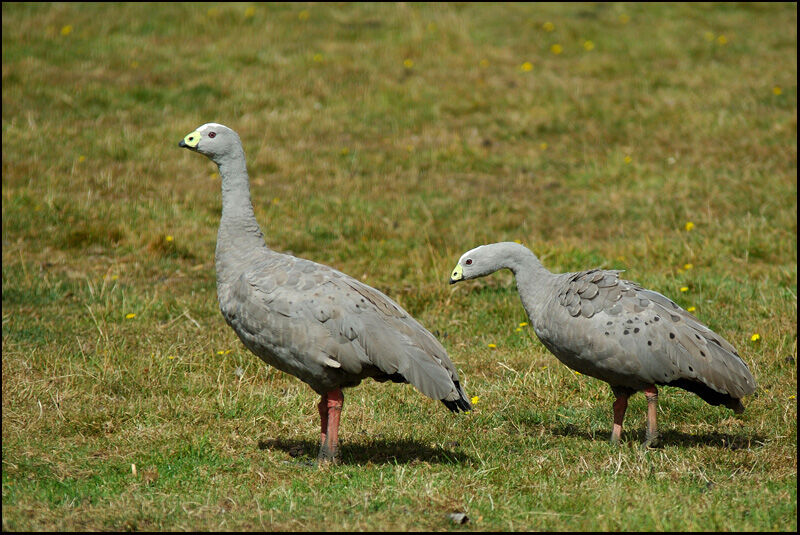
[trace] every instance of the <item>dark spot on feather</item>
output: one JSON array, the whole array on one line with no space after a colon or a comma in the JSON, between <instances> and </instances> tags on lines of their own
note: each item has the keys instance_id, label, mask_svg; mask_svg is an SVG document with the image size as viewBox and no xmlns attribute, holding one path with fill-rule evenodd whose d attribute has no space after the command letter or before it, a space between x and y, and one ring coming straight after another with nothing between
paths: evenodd
<instances>
[{"instance_id":1,"label":"dark spot on feather","mask_svg":"<svg viewBox=\"0 0 800 535\"><path fill-rule=\"evenodd\" d=\"M652 345L652 341L648 340L647 344L649 345L647 346L651 346Z\"/></svg>"},{"instance_id":2,"label":"dark spot on feather","mask_svg":"<svg viewBox=\"0 0 800 535\"><path fill-rule=\"evenodd\" d=\"M609 336L609 332L607 330L605 333L606 336Z\"/></svg>"},{"instance_id":3,"label":"dark spot on feather","mask_svg":"<svg viewBox=\"0 0 800 535\"><path fill-rule=\"evenodd\" d=\"M688 368L690 372L693 372L693 369L690 365Z\"/></svg>"},{"instance_id":4,"label":"dark spot on feather","mask_svg":"<svg viewBox=\"0 0 800 535\"><path fill-rule=\"evenodd\" d=\"M697 334L695 334L695 337L699 340L701 340L701 337Z\"/></svg>"},{"instance_id":5,"label":"dark spot on feather","mask_svg":"<svg viewBox=\"0 0 800 535\"><path fill-rule=\"evenodd\" d=\"M673 339L675 338L675 334L671 332L670 332L669 336L672 340Z\"/></svg>"},{"instance_id":6,"label":"dark spot on feather","mask_svg":"<svg viewBox=\"0 0 800 535\"><path fill-rule=\"evenodd\" d=\"M701 350L700 352L701 356L705 357L706 356L704 352Z\"/></svg>"},{"instance_id":7,"label":"dark spot on feather","mask_svg":"<svg viewBox=\"0 0 800 535\"><path fill-rule=\"evenodd\" d=\"M637 333L641 330L638 328L634 328L634 333Z\"/></svg>"},{"instance_id":8,"label":"dark spot on feather","mask_svg":"<svg viewBox=\"0 0 800 535\"><path fill-rule=\"evenodd\" d=\"M660 320L659 316L655 316L653 319L654 321L658 321Z\"/></svg>"},{"instance_id":9,"label":"dark spot on feather","mask_svg":"<svg viewBox=\"0 0 800 535\"><path fill-rule=\"evenodd\" d=\"M629 331L628 330L624 330L623 333L625 335L629 334Z\"/></svg>"},{"instance_id":10,"label":"dark spot on feather","mask_svg":"<svg viewBox=\"0 0 800 535\"><path fill-rule=\"evenodd\" d=\"M679 322L680 320L680 316L676 315L671 315L671 318L673 322Z\"/></svg>"},{"instance_id":11,"label":"dark spot on feather","mask_svg":"<svg viewBox=\"0 0 800 535\"><path fill-rule=\"evenodd\" d=\"M612 321L608 321L607 324L608 325L612 325L613 322Z\"/></svg>"},{"instance_id":12,"label":"dark spot on feather","mask_svg":"<svg viewBox=\"0 0 800 535\"><path fill-rule=\"evenodd\" d=\"M631 324L633 321L630 319L629 318L626 322L626 323Z\"/></svg>"}]
</instances>

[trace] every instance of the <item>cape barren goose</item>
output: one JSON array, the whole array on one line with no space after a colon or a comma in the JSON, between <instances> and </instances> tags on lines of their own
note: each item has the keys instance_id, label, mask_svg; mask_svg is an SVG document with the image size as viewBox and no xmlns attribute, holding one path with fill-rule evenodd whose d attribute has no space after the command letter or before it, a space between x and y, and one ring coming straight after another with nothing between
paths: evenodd
<instances>
[{"instance_id":1,"label":"cape barren goose","mask_svg":"<svg viewBox=\"0 0 800 535\"><path fill-rule=\"evenodd\" d=\"M408 382L433 399L440 400L453 412L470 410L471 405L460 385L456 369L438 340L394 301L379 291L330 267L274 251L267 246L254 214L244 153L239 136L230 127L208 122L186 136L178 145L205 155L218 165L222 190L222 210L215 255L218 299L222 315L247 348L267 363L302 380L321 396L318 408L321 420L321 440L318 461L337 460L339 419L343 403L342 388L356 386L367 376L379 381Z\"/></svg>"},{"instance_id":2,"label":"cape barren goose","mask_svg":"<svg viewBox=\"0 0 800 535\"><path fill-rule=\"evenodd\" d=\"M571 369L608 382L614 392L612 442L619 442L629 396L638 391L644 391L648 404L645 446L654 445L658 436L656 421L658 385L675 386L693 392L712 405L723 405L738 413L745 411L740 398L754 392L756 384L747 366L732 345L702 324L691 314L663 295L619 278L620 271L595 269L579 272L555 274L546 269L529 249L512 241L479 246L463 254L451 274L450 283L487 276L503 268L511 269L515 277L520 298L536 334L546 348Z\"/></svg>"}]
</instances>

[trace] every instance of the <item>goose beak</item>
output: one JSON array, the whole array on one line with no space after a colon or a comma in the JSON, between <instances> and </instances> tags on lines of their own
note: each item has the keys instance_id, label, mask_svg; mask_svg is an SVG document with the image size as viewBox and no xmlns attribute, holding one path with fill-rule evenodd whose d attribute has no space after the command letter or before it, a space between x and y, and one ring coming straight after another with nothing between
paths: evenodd
<instances>
[{"instance_id":1,"label":"goose beak","mask_svg":"<svg viewBox=\"0 0 800 535\"><path fill-rule=\"evenodd\" d=\"M463 268L459 262L454 269L449 280L449 284L454 284L459 281L463 280Z\"/></svg>"},{"instance_id":2,"label":"goose beak","mask_svg":"<svg viewBox=\"0 0 800 535\"><path fill-rule=\"evenodd\" d=\"M195 131L189 134L188 134L179 142L178 147L185 148L196 151L202 136L198 131Z\"/></svg>"}]
</instances>

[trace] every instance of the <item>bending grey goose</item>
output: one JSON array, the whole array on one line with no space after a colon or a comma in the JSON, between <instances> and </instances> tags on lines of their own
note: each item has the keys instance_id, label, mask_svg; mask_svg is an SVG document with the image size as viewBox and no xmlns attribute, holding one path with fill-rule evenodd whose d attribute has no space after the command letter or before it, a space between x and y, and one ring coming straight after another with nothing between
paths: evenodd
<instances>
[{"instance_id":1,"label":"bending grey goose","mask_svg":"<svg viewBox=\"0 0 800 535\"><path fill-rule=\"evenodd\" d=\"M515 277L520 298L536 334L546 348L571 369L609 383L615 396L613 407L614 420L611 442L619 442L629 395L643 390L648 400L648 422L645 445L653 445L658 437L656 422L657 385L675 386L693 392L712 405L724 405L739 413L745 411L740 398L754 392L756 384L747 366L732 345L702 324L691 314L663 295L618 277L621 271L594 269L580 272L555 274L546 269L528 248L513 242L502 242L477 247L463 254L451 274L450 283L487 276L503 268L511 269Z\"/></svg>"},{"instance_id":2,"label":"bending grey goose","mask_svg":"<svg viewBox=\"0 0 800 535\"><path fill-rule=\"evenodd\" d=\"M368 376L380 381L409 382L427 396L441 401L453 412L471 410L471 405L460 385L457 371L439 341L395 302L379 291L327 266L271 250L267 245L254 215L244 152L239 136L230 128L216 123L203 124L179 142L179 146L201 153L218 165L222 183L222 210L215 255L218 299L222 315L247 348L267 363L302 380L320 395L321 440L318 461L335 461L338 453L338 428L343 399L342 388L355 386Z\"/></svg>"}]
</instances>

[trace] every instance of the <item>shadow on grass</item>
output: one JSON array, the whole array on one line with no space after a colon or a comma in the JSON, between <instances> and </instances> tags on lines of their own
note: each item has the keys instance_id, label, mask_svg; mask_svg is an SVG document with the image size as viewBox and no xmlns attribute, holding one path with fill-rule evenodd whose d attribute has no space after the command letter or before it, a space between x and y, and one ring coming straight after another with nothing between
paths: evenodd
<instances>
[{"instance_id":1,"label":"shadow on grass","mask_svg":"<svg viewBox=\"0 0 800 535\"><path fill-rule=\"evenodd\" d=\"M736 434L713 432L698 434L691 434L673 430L661 430L660 435L660 441L657 447L672 446L692 447L707 446L733 450L763 447L765 438L759 435L749 436L742 434ZM581 438L588 441L609 441L611 429L605 430L596 429L585 431L571 424L557 426L553 425L547 426L551 434L560 436ZM621 441L625 443L630 442L643 443L645 439L645 429L639 430L623 430Z\"/></svg>"},{"instance_id":2,"label":"shadow on grass","mask_svg":"<svg viewBox=\"0 0 800 535\"><path fill-rule=\"evenodd\" d=\"M472 457L464 453L457 451L458 445L454 444L449 448L433 447L414 440L388 440L378 439L363 443L354 442L348 443L340 443L340 464L345 465L386 464L410 464L418 462L424 462L442 464L459 464L475 462ZM259 449L283 450L293 457L311 462L315 461L319 448L319 442L307 440L266 439L258 442Z\"/></svg>"}]
</instances>

